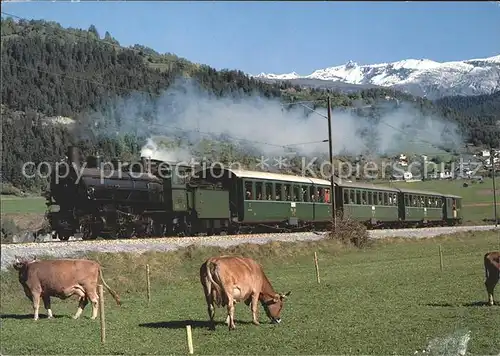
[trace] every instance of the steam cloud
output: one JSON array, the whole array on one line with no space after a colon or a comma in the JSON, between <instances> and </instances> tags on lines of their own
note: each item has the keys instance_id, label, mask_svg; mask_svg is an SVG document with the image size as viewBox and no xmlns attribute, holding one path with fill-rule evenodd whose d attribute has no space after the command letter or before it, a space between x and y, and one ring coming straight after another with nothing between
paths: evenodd
<instances>
[{"instance_id":1,"label":"steam cloud","mask_svg":"<svg viewBox=\"0 0 500 356\"><path fill-rule=\"evenodd\" d=\"M146 93L136 93L114 101L106 112L94 113L90 117L100 134L113 135L127 133L149 138L142 149L141 155L169 161L188 161L191 156L190 149L186 142L197 142L205 138L216 138L220 141L231 142L238 147L268 156L282 155L286 151L294 151L300 155L310 156L328 154L328 143L322 141L327 139L328 129L325 109L315 109L319 115L297 104L285 108L278 99L272 100L255 95L248 97L236 92L229 97L218 98L204 90L192 80L177 81L159 96L151 98ZM332 135L334 155L339 154L357 155L362 154L394 155L403 152L430 154L441 151L436 147L445 147L454 151L464 146L457 125L437 117L425 116L408 104L391 105L387 103L377 106L381 116L377 119L357 116L355 111L332 111ZM155 142L154 136L183 137L181 148L169 148Z\"/></svg>"}]
</instances>

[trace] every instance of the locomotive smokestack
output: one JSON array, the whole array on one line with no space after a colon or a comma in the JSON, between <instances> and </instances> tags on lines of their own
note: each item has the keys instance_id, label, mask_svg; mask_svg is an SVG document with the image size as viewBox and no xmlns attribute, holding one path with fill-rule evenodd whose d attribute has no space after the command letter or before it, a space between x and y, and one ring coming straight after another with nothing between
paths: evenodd
<instances>
[{"instance_id":1,"label":"locomotive smokestack","mask_svg":"<svg viewBox=\"0 0 500 356\"><path fill-rule=\"evenodd\" d=\"M143 157L145 156L141 157L141 162L143 169L141 170L145 173L151 173L151 160L147 157Z\"/></svg>"},{"instance_id":2,"label":"locomotive smokestack","mask_svg":"<svg viewBox=\"0 0 500 356\"><path fill-rule=\"evenodd\" d=\"M68 147L67 156L70 164L74 164L73 163L78 167L80 166L79 154L78 147L74 146L70 146Z\"/></svg>"}]
</instances>

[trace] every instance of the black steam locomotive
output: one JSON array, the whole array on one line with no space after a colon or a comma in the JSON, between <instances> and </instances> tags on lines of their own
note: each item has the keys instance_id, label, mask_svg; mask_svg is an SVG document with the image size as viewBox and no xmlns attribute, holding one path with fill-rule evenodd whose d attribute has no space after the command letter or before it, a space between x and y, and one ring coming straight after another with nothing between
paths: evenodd
<instances>
[{"instance_id":1,"label":"black steam locomotive","mask_svg":"<svg viewBox=\"0 0 500 356\"><path fill-rule=\"evenodd\" d=\"M123 164L119 161L101 162L100 156L90 156L82 163L78 148L71 146L68 151L66 160L59 162L58 167L52 171L50 187L46 203L48 210L46 216L53 231L53 237L65 241L76 233L81 233L84 240L92 240L100 236L104 238L123 238L157 236L191 235L198 230L210 231L215 228L228 228L229 216L229 209L216 209L205 216L201 216L194 206L201 203L208 194L214 199L220 198L227 201L227 192L221 189L220 184L198 183L189 183L189 177L193 170L191 166L173 164L144 157L134 164ZM219 216L223 226L218 221Z\"/></svg>"}]
</instances>

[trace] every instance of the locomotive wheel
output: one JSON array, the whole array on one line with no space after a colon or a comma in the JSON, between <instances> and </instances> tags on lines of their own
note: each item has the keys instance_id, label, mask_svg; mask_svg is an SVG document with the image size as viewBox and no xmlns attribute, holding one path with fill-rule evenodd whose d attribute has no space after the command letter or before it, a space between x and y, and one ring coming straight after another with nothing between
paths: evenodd
<instances>
[{"instance_id":1,"label":"locomotive wheel","mask_svg":"<svg viewBox=\"0 0 500 356\"><path fill-rule=\"evenodd\" d=\"M57 238L58 238L62 241L68 241L71 235L71 234L68 233L63 231L57 231L56 234Z\"/></svg>"},{"instance_id":2,"label":"locomotive wheel","mask_svg":"<svg viewBox=\"0 0 500 356\"><path fill-rule=\"evenodd\" d=\"M84 224L81 225L80 231L83 233L82 238L84 240L94 240L98 238L97 234L93 228L92 229L92 224L88 223Z\"/></svg>"}]
</instances>

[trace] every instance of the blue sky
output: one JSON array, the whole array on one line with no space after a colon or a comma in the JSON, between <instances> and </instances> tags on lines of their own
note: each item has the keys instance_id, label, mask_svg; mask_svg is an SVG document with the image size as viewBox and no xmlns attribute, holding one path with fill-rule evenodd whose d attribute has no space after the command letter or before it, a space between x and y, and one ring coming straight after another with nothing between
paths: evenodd
<instances>
[{"instance_id":1,"label":"blue sky","mask_svg":"<svg viewBox=\"0 0 500 356\"><path fill-rule=\"evenodd\" d=\"M123 45L142 44L161 52L171 52L195 62L207 64L218 69L224 68L239 69L251 74L296 72L307 75L316 69L343 64L350 60L365 64L395 61L410 58L426 58L438 61L445 61L487 57L500 54L500 5L492 2L247 2L148 2L144 1L126 2L23 2L11 3L3 1L1 10L22 17L57 21L65 27L87 28L94 23L102 37L107 30Z\"/></svg>"}]
</instances>

